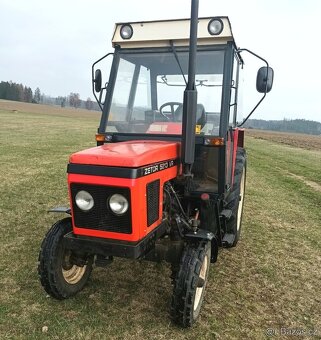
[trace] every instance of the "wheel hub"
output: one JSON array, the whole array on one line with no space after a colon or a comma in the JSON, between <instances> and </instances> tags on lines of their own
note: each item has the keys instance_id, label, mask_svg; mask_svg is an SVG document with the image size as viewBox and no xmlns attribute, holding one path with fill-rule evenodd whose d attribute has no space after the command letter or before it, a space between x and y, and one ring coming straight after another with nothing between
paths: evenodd
<instances>
[{"instance_id":1,"label":"wheel hub","mask_svg":"<svg viewBox=\"0 0 321 340\"><path fill-rule=\"evenodd\" d=\"M77 266L76 264L72 263L72 255L70 250L65 250L62 263L62 272L63 276L67 283L72 284L77 284L81 279L85 273L86 271L86 265L82 266Z\"/></svg>"}]
</instances>

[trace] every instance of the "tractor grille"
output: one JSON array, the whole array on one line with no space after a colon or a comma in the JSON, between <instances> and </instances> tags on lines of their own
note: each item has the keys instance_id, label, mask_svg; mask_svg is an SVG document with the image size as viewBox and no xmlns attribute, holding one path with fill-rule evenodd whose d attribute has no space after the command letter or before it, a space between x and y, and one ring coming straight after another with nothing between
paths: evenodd
<instances>
[{"instance_id":1,"label":"tractor grille","mask_svg":"<svg viewBox=\"0 0 321 340\"><path fill-rule=\"evenodd\" d=\"M146 187L147 195L147 225L149 226L153 224L154 222L158 220L159 216L159 199L160 185L160 181L159 179L154 181L147 184L147 189Z\"/></svg>"},{"instance_id":2,"label":"tractor grille","mask_svg":"<svg viewBox=\"0 0 321 340\"><path fill-rule=\"evenodd\" d=\"M85 184L71 183L71 191L74 221L76 227L90 229L128 234L132 233L131 217L131 213L130 190L127 188L122 188L103 186L91 185ZM129 204L128 210L125 214L120 216L113 214L108 205L108 198L112 195L117 193L123 195L128 200ZM84 190L90 193L95 201L94 206L89 212L85 212L78 208L75 202L75 197L78 191Z\"/></svg>"}]
</instances>

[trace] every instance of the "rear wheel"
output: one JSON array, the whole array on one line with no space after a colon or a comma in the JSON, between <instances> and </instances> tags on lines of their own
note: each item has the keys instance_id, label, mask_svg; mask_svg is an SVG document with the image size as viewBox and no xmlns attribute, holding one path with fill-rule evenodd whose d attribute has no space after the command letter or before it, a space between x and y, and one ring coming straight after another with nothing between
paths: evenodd
<instances>
[{"instance_id":1,"label":"rear wheel","mask_svg":"<svg viewBox=\"0 0 321 340\"><path fill-rule=\"evenodd\" d=\"M187 244L183 252L177 274L174 282L174 286L171 307L171 315L174 322L184 327L190 327L195 322L199 315L205 292L211 258L211 243L203 241L196 244Z\"/></svg>"},{"instance_id":2,"label":"rear wheel","mask_svg":"<svg viewBox=\"0 0 321 340\"><path fill-rule=\"evenodd\" d=\"M74 295L82 289L86 283L91 273L92 269L93 257L85 254L76 254L70 250L66 249L63 244L63 236L72 231L71 218L66 218L55 223L48 232L42 243L39 255L38 272L41 283L47 293L57 299L64 299Z\"/></svg>"},{"instance_id":3,"label":"rear wheel","mask_svg":"<svg viewBox=\"0 0 321 340\"><path fill-rule=\"evenodd\" d=\"M227 204L227 208L232 210L232 215L227 222L227 233L235 235L233 244L229 245L234 248L238 242L240 238L241 233L242 219L243 214L244 200L246 181L246 154L244 148L238 148L236 161L234 181L233 187L229 197L229 200Z\"/></svg>"}]
</instances>

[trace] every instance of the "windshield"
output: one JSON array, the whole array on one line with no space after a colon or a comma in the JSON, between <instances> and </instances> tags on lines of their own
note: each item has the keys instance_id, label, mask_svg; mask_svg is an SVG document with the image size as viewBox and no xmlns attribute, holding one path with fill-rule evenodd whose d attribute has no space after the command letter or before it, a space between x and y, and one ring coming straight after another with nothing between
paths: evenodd
<instances>
[{"instance_id":1,"label":"windshield","mask_svg":"<svg viewBox=\"0 0 321 340\"><path fill-rule=\"evenodd\" d=\"M172 52L155 52L153 53L119 53L120 58L106 131L107 132L162 134L181 134L182 128L183 102L183 95L186 85L175 56ZM218 135L219 131L222 91L224 55L224 51L199 51L197 55L196 78L196 85L198 93L198 100L196 118L196 133L204 135ZM176 52L185 77L188 80L188 52Z\"/></svg>"}]
</instances>

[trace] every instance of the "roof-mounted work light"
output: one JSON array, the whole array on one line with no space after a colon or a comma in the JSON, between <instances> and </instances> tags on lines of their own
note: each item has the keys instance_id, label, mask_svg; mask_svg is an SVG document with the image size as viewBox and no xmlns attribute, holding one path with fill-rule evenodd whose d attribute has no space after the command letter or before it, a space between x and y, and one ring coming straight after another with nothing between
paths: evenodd
<instances>
[{"instance_id":1,"label":"roof-mounted work light","mask_svg":"<svg viewBox=\"0 0 321 340\"><path fill-rule=\"evenodd\" d=\"M132 26L128 24L123 24L125 25L122 25L120 30L120 34L123 39L127 40L131 38L133 34L133 30Z\"/></svg>"},{"instance_id":2,"label":"roof-mounted work light","mask_svg":"<svg viewBox=\"0 0 321 340\"><path fill-rule=\"evenodd\" d=\"M223 30L224 26L222 20L219 18L214 18L210 20L208 26L208 32L212 35L219 35Z\"/></svg>"}]
</instances>

